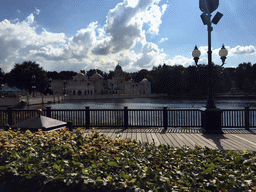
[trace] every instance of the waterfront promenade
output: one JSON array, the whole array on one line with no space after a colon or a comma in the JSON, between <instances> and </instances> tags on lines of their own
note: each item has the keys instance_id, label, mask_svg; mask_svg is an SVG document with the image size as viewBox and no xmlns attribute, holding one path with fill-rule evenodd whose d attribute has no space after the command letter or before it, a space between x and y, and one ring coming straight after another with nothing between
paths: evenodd
<instances>
[{"instance_id":1,"label":"waterfront promenade","mask_svg":"<svg viewBox=\"0 0 256 192\"><path fill-rule=\"evenodd\" d=\"M114 139L119 135L121 139L126 138L135 139L144 143L153 143L157 145L163 144L178 147L189 146L187 147L194 148L196 144L202 147L207 147L212 149L221 150L227 150L242 151L240 150L256 151L256 130L249 130L251 131L243 130L233 130L231 129L227 130L223 130L225 134L202 134L199 129L169 129L165 130L160 128L149 128L147 129L96 129L96 131L103 135L108 136ZM86 136L92 129L88 129L84 132Z\"/></svg>"}]
</instances>

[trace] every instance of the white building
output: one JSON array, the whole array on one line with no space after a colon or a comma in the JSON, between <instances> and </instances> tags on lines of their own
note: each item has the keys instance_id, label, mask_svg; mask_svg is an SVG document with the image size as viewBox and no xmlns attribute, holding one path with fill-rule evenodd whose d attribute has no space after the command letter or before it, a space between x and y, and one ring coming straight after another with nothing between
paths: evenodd
<instances>
[{"instance_id":1,"label":"white building","mask_svg":"<svg viewBox=\"0 0 256 192\"><path fill-rule=\"evenodd\" d=\"M151 83L145 78L140 82L134 82L133 79L126 81L121 66L118 64L115 69L113 78L111 79L104 80L104 78L99 74L97 72L90 77L80 72L75 77L74 75L72 80L67 80L65 87L65 91L67 95L74 97L79 96L79 97L84 96L84 97L92 95L115 94L151 94ZM62 80L53 80L51 85L52 89L55 94L57 93L62 95L64 92L64 84Z\"/></svg>"}]
</instances>

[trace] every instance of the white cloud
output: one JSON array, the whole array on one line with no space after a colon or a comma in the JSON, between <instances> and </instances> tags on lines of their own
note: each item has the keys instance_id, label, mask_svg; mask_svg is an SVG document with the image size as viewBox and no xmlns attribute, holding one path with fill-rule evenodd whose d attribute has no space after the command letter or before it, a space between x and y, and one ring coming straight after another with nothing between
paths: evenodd
<instances>
[{"instance_id":1,"label":"white cloud","mask_svg":"<svg viewBox=\"0 0 256 192\"><path fill-rule=\"evenodd\" d=\"M16 10L20 13L22 11L18 10Z\"/></svg>"},{"instance_id":2,"label":"white cloud","mask_svg":"<svg viewBox=\"0 0 256 192\"><path fill-rule=\"evenodd\" d=\"M254 46L250 45L251 46L237 46L231 49L229 54L230 56L233 55L256 55L256 48Z\"/></svg>"},{"instance_id":3,"label":"white cloud","mask_svg":"<svg viewBox=\"0 0 256 192\"><path fill-rule=\"evenodd\" d=\"M167 65L173 65L171 66L178 65L184 65L182 66L186 67L190 65L193 65L194 64L194 60L191 58L187 58L180 55L175 56L174 58L166 60L165 63Z\"/></svg>"},{"instance_id":4,"label":"white cloud","mask_svg":"<svg viewBox=\"0 0 256 192\"><path fill-rule=\"evenodd\" d=\"M40 10L35 7L35 14L39 15L37 14L39 14L41 10Z\"/></svg>"},{"instance_id":5,"label":"white cloud","mask_svg":"<svg viewBox=\"0 0 256 192\"><path fill-rule=\"evenodd\" d=\"M78 30L74 36L67 39L64 33L53 33L44 29L40 34L36 30L38 26L35 20L34 14L39 14L40 10L35 7L35 12L30 14L25 20L21 21L17 20L14 23L7 20L0 21L0 50L0 67L7 72L13 67L14 63L21 63L26 60L37 61L45 70L74 70L78 71L81 69L88 70L92 68L99 68L106 71L113 70L118 61L124 70L128 70L145 68L150 69L155 65L158 65L163 62L166 55L160 51L157 45L151 42L147 42L146 37L146 31L142 30L144 25L149 25L149 29L147 32L154 34L158 34L162 16L168 5L158 6L159 0L139 0L135 1L129 0L124 0L124 2L117 4L115 8L111 9L108 13L104 27L98 26L98 22L93 22L85 28ZM138 41L142 44L142 52L137 54L132 49Z\"/></svg>"},{"instance_id":6,"label":"white cloud","mask_svg":"<svg viewBox=\"0 0 256 192\"><path fill-rule=\"evenodd\" d=\"M166 38L161 38L159 42L160 43L161 43L168 40L167 36Z\"/></svg>"}]
</instances>

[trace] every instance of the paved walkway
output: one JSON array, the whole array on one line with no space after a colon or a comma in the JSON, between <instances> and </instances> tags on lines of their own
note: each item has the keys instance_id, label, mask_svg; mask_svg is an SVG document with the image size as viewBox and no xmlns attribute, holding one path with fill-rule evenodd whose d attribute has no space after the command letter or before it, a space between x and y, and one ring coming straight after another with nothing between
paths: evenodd
<instances>
[{"instance_id":1,"label":"paved walkway","mask_svg":"<svg viewBox=\"0 0 256 192\"><path fill-rule=\"evenodd\" d=\"M196 129L197 130L175 129L169 129L165 130L161 128L151 128L149 129L96 129L98 132L110 137L113 139L120 134L122 138L128 138L135 139L142 142L154 143L157 145L163 144L167 144L171 146L178 147L187 146L192 148L196 145L203 147L207 146L208 148L222 150L232 150L239 151L243 150L256 151L256 130L252 130L248 131L244 130L223 130L225 134L202 134L200 130ZM86 130L86 134L89 134L90 129Z\"/></svg>"}]
</instances>

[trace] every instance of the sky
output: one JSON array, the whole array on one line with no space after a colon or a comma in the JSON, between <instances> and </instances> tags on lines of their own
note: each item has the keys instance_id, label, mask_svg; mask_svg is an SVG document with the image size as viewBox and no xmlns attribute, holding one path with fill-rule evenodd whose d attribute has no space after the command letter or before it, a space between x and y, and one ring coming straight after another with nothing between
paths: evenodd
<instances>
[{"instance_id":1,"label":"sky","mask_svg":"<svg viewBox=\"0 0 256 192\"><path fill-rule=\"evenodd\" d=\"M38 63L45 71L73 71L78 72L82 70L99 69L105 72L113 71L118 62L125 72L134 72L144 69L150 70L154 67L164 63L168 65L182 65L186 67L196 65L191 54L196 44L201 52L198 64L207 64L208 37L207 26L203 24L200 16L202 12L199 8L199 0L70 0L10 0L1 2L0 11L0 68L7 73L14 67L15 63L21 64L24 60ZM228 51L225 67L237 67L240 63L247 62L256 63L256 11L256 0L220 0L218 9L212 13L212 19L217 12L224 14L217 26L213 24L212 39L213 63L222 64L218 53L223 43Z\"/></svg>"}]
</instances>

